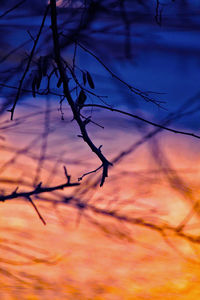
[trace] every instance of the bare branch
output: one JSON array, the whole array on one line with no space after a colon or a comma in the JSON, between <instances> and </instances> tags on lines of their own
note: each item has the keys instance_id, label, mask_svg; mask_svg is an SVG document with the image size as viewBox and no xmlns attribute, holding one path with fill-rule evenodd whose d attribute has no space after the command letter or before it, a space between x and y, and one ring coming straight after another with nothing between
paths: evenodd
<instances>
[{"instance_id":1,"label":"bare branch","mask_svg":"<svg viewBox=\"0 0 200 300\"><path fill-rule=\"evenodd\" d=\"M103 165L100 166L94 170L88 172L83 174L82 176L78 178L78 181L81 181L84 177L93 173L95 173L103 167Z\"/></svg>"},{"instance_id":2,"label":"bare branch","mask_svg":"<svg viewBox=\"0 0 200 300\"><path fill-rule=\"evenodd\" d=\"M0 202L3 202L9 200L20 198L28 198L35 195L39 195L39 194L52 192L58 190L62 190L67 187L72 187L77 186L80 184L78 183L72 183L68 182L63 184L51 187L42 187L40 183L36 188L31 191L27 192L16 192L16 190L10 194L6 195L0 195Z\"/></svg>"},{"instance_id":3,"label":"bare branch","mask_svg":"<svg viewBox=\"0 0 200 300\"><path fill-rule=\"evenodd\" d=\"M122 79L118 76L107 66L106 65L102 60L91 51L77 41L76 40L77 45L92 56L106 69L111 76L119 81L129 89L130 91L144 99L144 100L148 102L153 102L151 103L155 104L160 107L163 108L162 105L163 101L159 101L150 97L149 98L148 92L144 92L140 90L139 89L134 87ZM156 92L155 93L156 95Z\"/></svg>"},{"instance_id":4,"label":"bare branch","mask_svg":"<svg viewBox=\"0 0 200 300\"><path fill-rule=\"evenodd\" d=\"M23 83L27 73L29 70L31 63L31 62L33 58L36 47L44 25L48 12L49 7L48 5L45 11L41 25L39 31L35 40L34 43L27 65L23 74L20 81L18 88L17 94L14 101L12 108L10 109L11 115L11 120L13 120L13 119L15 108L19 99L21 92Z\"/></svg>"},{"instance_id":5,"label":"bare branch","mask_svg":"<svg viewBox=\"0 0 200 300\"><path fill-rule=\"evenodd\" d=\"M0 86L10 89L15 89L15 90L17 89L18 91L18 87L10 85L5 84L0 82ZM49 94L56 96L62 97L65 95L57 93L49 90L48 93ZM47 93L45 92L34 91L36 92L34 93L42 96L46 96ZM21 88L21 92L33 93L32 92L32 90Z\"/></svg>"},{"instance_id":6,"label":"bare branch","mask_svg":"<svg viewBox=\"0 0 200 300\"><path fill-rule=\"evenodd\" d=\"M46 225L46 223L44 219L40 213L37 207L31 198L32 197L27 197L28 200L31 204L35 210L37 214L41 220L44 225Z\"/></svg>"},{"instance_id":7,"label":"bare branch","mask_svg":"<svg viewBox=\"0 0 200 300\"><path fill-rule=\"evenodd\" d=\"M141 117L137 115L132 114L128 112L123 111L118 109L115 109L111 107L103 106L105 105L95 104L84 104L84 107L97 107L119 113L125 115L132 117L148 124L159 128L164 130L179 134L195 137L194 138L200 139L200 136L193 133L182 131L170 128L160 124L152 122Z\"/></svg>"},{"instance_id":8,"label":"bare branch","mask_svg":"<svg viewBox=\"0 0 200 300\"><path fill-rule=\"evenodd\" d=\"M27 1L25 0L23 0L21 1L11 8L3 13L4 14L0 15L0 19L1 18L5 16L11 12L12 11L16 9L20 6L25 2Z\"/></svg>"},{"instance_id":9,"label":"bare branch","mask_svg":"<svg viewBox=\"0 0 200 300\"><path fill-rule=\"evenodd\" d=\"M95 145L90 138L86 129L86 124L82 120L80 115L80 111L78 110L76 105L72 98L71 94L69 90L69 81L65 71L65 68L64 63L61 57L60 50L59 37L57 25L57 18L56 1L54 0L50 0L51 12L51 30L52 28L54 47L55 59L60 75L61 80L63 84L63 88L65 96L69 104L72 111L74 120L76 120L76 121L79 126L83 140L85 141L90 148L98 157L101 161L103 166L103 170L102 175L100 186L104 185L105 179L108 175L108 167L112 165L101 152L100 148L96 147Z\"/></svg>"}]
</instances>

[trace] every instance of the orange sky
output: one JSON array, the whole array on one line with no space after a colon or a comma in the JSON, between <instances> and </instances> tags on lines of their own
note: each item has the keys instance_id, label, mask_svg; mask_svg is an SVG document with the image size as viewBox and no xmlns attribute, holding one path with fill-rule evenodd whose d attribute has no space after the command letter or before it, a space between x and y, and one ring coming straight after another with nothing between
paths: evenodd
<instances>
[{"instance_id":1,"label":"orange sky","mask_svg":"<svg viewBox=\"0 0 200 300\"><path fill-rule=\"evenodd\" d=\"M199 143L191 138L170 134L162 133L159 138L145 144L126 156L110 170L109 177L103 188L92 186L99 174L84 177L80 187L44 196L43 200L61 200L63 196L76 196L89 206L81 215L74 205L57 205L34 199L47 225L42 224L30 204L24 201L7 201L1 205L0 283L2 299L126 299L196 299L200 298L199 277L199 245L189 241L187 237L197 237L199 233L199 214L197 204L194 213L189 214L199 198ZM32 184L42 181L44 185L52 185L64 182L63 164L66 166L74 181L85 172L95 169L100 163L77 136L78 130L71 121L71 117L65 114L65 122L61 121L57 107L53 105L47 107L53 111L15 121L17 126L3 130L1 134L5 139L0 141L1 149L1 162L0 173L1 187L5 192L12 191L18 186L20 190L30 190ZM126 150L142 137L127 120L118 117L114 119L110 113L93 115L94 120L105 126L104 130L90 124L90 132L97 145L103 144L102 150L110 160L114 159L120 152ZM173 229L187 219L183 232L187 238L184 238ZM128 220L118 221L114 216L105 216L105 212L113 212L117 216L122 216ZM2 120L0 127L10 126L10 122ZM18 112L18 116L29 114L25 109ZM153 225L163 229L162 234L153 228ZM137 226L134 222L138 219L142 220ZM32 112L39 110L35 107Z\"/></svg>"}]
</instances>

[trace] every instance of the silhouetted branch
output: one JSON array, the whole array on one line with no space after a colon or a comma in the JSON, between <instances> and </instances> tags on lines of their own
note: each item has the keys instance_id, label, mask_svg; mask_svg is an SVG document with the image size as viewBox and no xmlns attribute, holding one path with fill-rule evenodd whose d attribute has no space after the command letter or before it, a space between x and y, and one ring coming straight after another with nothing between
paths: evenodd
<instances>
[{"instance_id":1,"label":"silhouetted branch","mask_svg":"<svg viewBox=\"0 0 200 300\"><path fill-rule=\"evenodd\" d=\"M84 177L93 173L95 173L103 167L103 165L100 166L94 170L88 172L83 174L82 176L78 178L78 181L81 181Z\"/></svg>"},{"instance_id":2,"label":"silhouetted branch","mask_svg":"<svg viewBox=\"0 0 200 300\"><path fill-rule=\"evenodd\" d=\"M126 56L127 58L131 58L131 28L127 13L125 7L125 2L124 0L120 0L119 2L121 14L121 17L123 21L125 29L126 34L125 37L125 50Z\"/></svg>"},{"instance_id":3,"label":"silhouetted branch","mask_svg":"<svg viewBox=\"0 0 200 300\"><path fill-rule=\"evenodd\" d=\"M113 72L102 60L91 51L77 41L76 40L77 45L92 56L106 69L111 76L119 81L124 85L132 92L137 95L141 97L146 101L149 102L153 102L151 103L158 105L156 106L162 107L162 105L160 104L164 103L163 101L159 101L148 96L148 92L144 92L134 87L122 79ZM156 95L156 92L155 93Z\"/></svg>"},{"instance_id":4,"label":"silhouetted branch","mask_svg":"<svg viewBox=\"0 0 200 300\"><path fill-rule=\"evenodd\" d=\"M191 136L195 138L200 139L200 136L193 133L182 131L170 128L160 124L152 122L141 117L137 115L132 114L128 112L123 111L121 110L106 106L97 104L84 104L84 107L98 107L104 109L109 110L113 112L117 112L121 114L129 116L139 120L153 126L157 127L161 129L175 133L184 135Z\"/></svg>"},{"instance_id":5,"label":"silhouetted branch","mask_svg":"<svg viewBox=\"0 0 200 300\"><path fill-rule=\"evenodd\" d=\"M23 74L20 80L16 97L15 98L12 108L9 110L11 113L11 120L13 120L14 111L20 96L24 80L29 70L34 54L37 44L43 28L44 26L45 21L48 13L49 6L48 5L45 11L43 19L38 33L35 40L34 39L34 44L29 57L27 65Z\"/></svg>"},{"instance_id":6,"label":"silhouetted branch","mask_svg":"<svg viewBox=\"0 0 200 300\"><path fill-rule=\"evenodd\" d=\"M47 193L52 192L58 190L62 190L67 187L71 187L79 185L79 183L71 183L70 181L70 177L67 173L66 169L64 166L65 175L67 179L67 183L51 187L42 187L42 182L38 184L34 190L27 192L17 192L18 190L18 186L11 194L5 195L0 195L0 202L4 202L5 201L19 198L23 198L28 200L31 204L36 212L39 218L40 218L44 225L46 225L46 223L44 219L40 213L37 207L33 201L31 197L31 196L35 196L43 193Z\"/></svg>"},{"instance_id":7,"label":"silhouetted branch","mask_svg":"<svg viewBox=\"0 0 200 300\"><path fill-rule=\"evenodd\" d=\"M37 207L30 196L28 197L27 198L27 199L31 204L35 210L38 216L44 225L46 225L46 223L44 219L40 213Z\"/></svg>"},{"instance_id":8,"label":"silhouetted branch","mask_svg":"<svg viewBox=\"0 0 200 300\"><path fill-rule=\"evenodd\" d=\"M7 195L0 195L0 202L3 202L9 200L20 198L25 198L25 199L35 195L39 195L39 194L52 192L56 190L62 190L66 188L67 187L72 187L77 186L80 184L78 183L72 183L68 182L63 184L51 187L42 187L42 183L38 184L36 188L31 191L27 192L20 192L18 193L15 189L15 191Z\"/></svg>"},{"instance_id":9,"label":"silhouetted branch","mask_svg":"<svg viewBox=\"0 0 200 300\"><path fill-rule=\"evenodd\" d=\"M162 13L160 7L160 1L158 0L156 0L156 12L155 19L157 24L161 26L162 18Z\"/></svg>"},{"instance_id":10,"label":"silhouetted branch","mask_svg":"<svg viewBox=\"0 0 200 300\"><path fill-rule=\"evenodd\" d=\"M10 89L15 89L15 90L17 89L18 91L18 87L2 83L0 83L0 86ZM57 93L49 90L48 93L48 94L56 96L62 97L65 95ZM35 91L35 94L42 95L40 96L45 96L47 95L46 91L41 92L37 91ZM21 88L21 92L25 92L30 93L32 94L32 90L27 89L23 88Z\"/></svg>"},{"instance_id":11,"label":"silhouetted branch","mask_svg":"<svg viewBox=\"0 0 200 300\"><path fill-rule=\"evenodd\" d=\"M16 9L20 6L25 2L27 1L25 0L23 0L21 1L11 8L6 11L1 15L0 14L0 18L4 17L5 16L11 12L12 11Z\"/></svg>"},{"instance_id":12,"label":"silhouetted branch","mask_svg":"<svg viewBox=\"0 0 200 300\"><path fill-rule=\"evenodd\" d=\"M54 51L56 64L59 71L60 77L60 79L63 84L63 91L72 111L74 120L76 120L76 121L79 126L81 133L81 135L83 139L94 153L98 156L102 163L102 168L103 168L101 181L100 186L104 185L105 179L108 175L108 167L112 165L101 152L101 149L96 147L90 138L86 129L86 123L81 119L80 112L72 98L69 88L69 80L66 74L65 70L65 66L61 56L60 51L59 37L57 25L57 18L56 1L54 0L50 0L51 12L51 27L53 35Z\"/></svg>"}]
</instances>

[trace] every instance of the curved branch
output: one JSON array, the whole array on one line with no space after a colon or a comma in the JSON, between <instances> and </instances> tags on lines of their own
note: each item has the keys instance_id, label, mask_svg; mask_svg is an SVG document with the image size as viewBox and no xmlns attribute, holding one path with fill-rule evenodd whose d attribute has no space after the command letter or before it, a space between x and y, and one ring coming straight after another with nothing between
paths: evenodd
<instances>
[{"instance_id":1,"label":"curved branch","mask_svg":"<svg viewBox=\"0 0 200 300\"><path fill-rule=\"evenodd\" d=\"M95 104L84 104L84 107L96 107L108 110L115 112L117 112L121 114L126 115L139 120L148 124L159 128L164 130L179 134L186 135L194 137L198 139L200 139L200 136L193 133L189 132L182 131L170 128L160 124L156 123L153 122L145 119L137 115L132 114L128 112L123 111L118 109L115 109L111 107L103 106L105 105Z\"/></svg>"},{"instance_id":2,"label":"curved branch","mask_svg":"<svg viewBox=\"0 0 200 300\"><path fill-rule=\"evenodd\" d=\"M53 37L54 49L55 59L63 86L64 94L67 100L72 111L74 120L76 121L79 126L81 133L83 139L94 153L95 153L102 163L102 168L103 168L101 181L100 186L103 186L106 177L108 177L108 168L112 165L106 158L102 153L100 147L99 148L95 146L95 145L90 138L86 129L86 125L84 121L81 119L80 112L77 108L77 107L72 98L69 88L68 81L69 81L65 71L65 66L61 56L60 51L59 37L57 25L57 17L56 0L50 0L51 14L51 26Z\"/></svg>"}]
</instances>

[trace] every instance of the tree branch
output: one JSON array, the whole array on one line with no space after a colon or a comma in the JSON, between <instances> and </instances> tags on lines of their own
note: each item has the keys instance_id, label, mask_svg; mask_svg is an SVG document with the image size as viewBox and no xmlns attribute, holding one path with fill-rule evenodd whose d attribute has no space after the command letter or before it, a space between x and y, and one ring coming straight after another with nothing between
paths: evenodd
<instances>
[{"instance_id":1,"label":"tree branch","mask_svg":"<svg viewBox=\"0 0 200 300\"><path fill-rule=\"evenodd\" d=\"M162 104L163 102L164 101L159 101L150 97L149 98L148 92L144 92L139 89L134 87L122 79L113 72L102 60L91 51L77 41L76 40L77 45L81 48L86 52L95 58L104 68L111 76L120 82L130 90L130 91L144 99L147 102L151 102L159 107L163 108ZM62 35L66 37L63 33ZM154 92L156 93L154 94L160 94L158 93Z\"/></svg>"},{"instance_id":2,"label":"tree branch","mask_svg":"<svg viewBox=\"0 0 200 300\"><path fill-rule=\"evenodd\" d=\"M33 201L31 197L27 197L27 199L31 204L36 212L38 216L44 225L46 225L46 223L44 219L40 213L37 207Z\"/></svg>"},{"instance_id":3,"label":"tree branch","mask_svg":"<svg viewBox=\"0 0 200 300\"><path fill-rule=\"evenodd\" d=\"M72 98L69 88L68 81L69 81L65 71L65 66L61 56L60 51L59 37L57 25L57 19L56 0L50 0L51 14L51 28L52 30L54 47L55 61L59 70L60 78L63 84L63 88L65 96L69 104L72 111L74 120L76 120L76 121L79 126L83 140L85 141L90 148L98 157L102 163L103 170L102 172L102 176L100 186L104 185L105 179L108 175L108 167L112 165L106 158L102 153L100 148L96 147L95 145L90 138L86 129L86 125L81 118L80 113L80 111L78 110L76 105Z\"/></svg>"},{"instance_id":4,"label":"tree branch","mask_svg":"<svg viewBox=\"0 0 200 300\"><path fill-rule=\"evenodd\" d=\"M51 187L41 187L42 183L38 184L36 188L31 191L27 192L19 192L18 194L17 190L7 195L0 195L0 202L3 202L9 200L20 198L28 198L32 196L37 195L44 193L48 193L57 190L62 190L67 187L72 187L80 185L79 183L72 183L68 182L63 184Z\"/></svg>"},{"instance_id":5,"label":"tree branch","mask_svg":"<svg viewBox=\"0 0 200 300\"><path fill-rule=\"evenodd\" d=\"M17 8L25 2L27 1L25 0L23 0L21 1L11 8L3 13L4 14L0 15L0 19L1 18L5 16L9 13Z\"/></svg>"},{"instance_id":6,"label":"tree branch","mask_svg":"<svg viewBox=\"0 0 200 300\"><path fill-rule=\"evenodd\" d=\"M194 137L198 139L200 139L200 136L193 133L189 132L182 131L170 128L160 124L152 122L141 117L137 115L132 114L128 112L123 111L118 109L115 109L111 107L103 106L105 105L95 104L84 104L84 107L96 107L112 111L113 112L117 112L121 114L126 115L139 120L148 124L159 128L164 130L179 134L186 135Z\"/></svg>"},{"instance_id":7,"label":"tree branch","mask_svg":"<svg viewBox=\"0 0 200 300\"><path fill-rule=\"evenodd\" d=\"M11 120L13 120L13 119L15 108L19 99L21 92L23 84L25 78L27 73L28 73L35 50L40 36L48 13L49 5L48 5L45 11L41 25L39 31L35 40L34 43L27 65L19 83L17 94L14 101L12 108L9 110L11 113Z\"/></svg>"}]
</instances>

